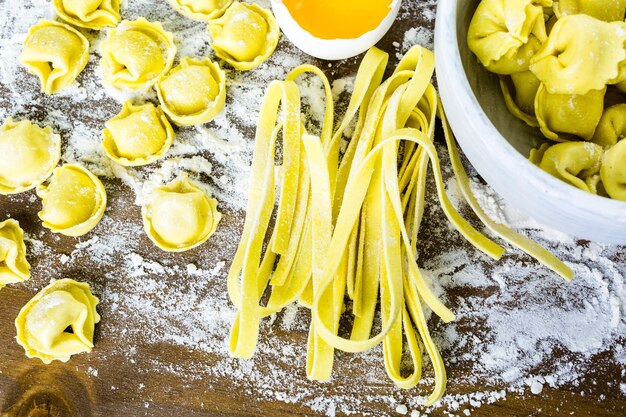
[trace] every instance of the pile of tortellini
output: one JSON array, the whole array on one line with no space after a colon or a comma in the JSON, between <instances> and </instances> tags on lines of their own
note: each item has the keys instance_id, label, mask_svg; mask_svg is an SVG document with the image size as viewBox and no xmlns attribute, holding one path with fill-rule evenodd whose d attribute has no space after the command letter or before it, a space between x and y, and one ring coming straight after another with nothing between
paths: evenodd
<instances>
[{"instance_id":1,"label":"pile of tortellini","mask_svg":"<svg viewBox=\"0 0 626 417\"><path fill-rule=\"evenodd\" d=\"M89 61L89 31L111 28L99 46L103 85L113 89L140 92L154 87L160 104L125 102L118 114L104 124L102 146L104 153L117 164L132 167L150 164L164 156L174 141L175 133L171 123L181 126L207 123L222 111L226 97L226 76L219 64L208 58L184 57L174 66L177 51L173 34L165 30L161 24L141 18L133 21L120 20L120 0L53 0L52 5L61 21L41 20L29 29L19 60L30 72L38 77L44 94L53 94L72 85ZM108 202L104 184L84 166L76 164L58 165L61 158L61 138L48 126L42 128L28 120L15 121L9 116L0 127L0 196L21 193L35 188L43 204L39 216L44 226L53 232L75 237L84 235L94 229L104 214ZM101 319L95 309L99 300L92 295L88 284L65 279L50 283L22 309L16 321L18 343L24 347L27 356L40 358L45 364L55 360L67 361L73 354L90 351L93 346L94 325ZM279 30L272 12L256 5L225 0L173 0L172 5L181 13L191 18L207 21L215 55L238 70L250 70L257 67L272 54L278 44ZM215 199L183 172L175 180L152 191L142 209L144 227L150 239L161 249L174 252L189 250L203 243L214 233L221 218ZM30 278L30 265L27 260L24 233L17 221L10 219L0 223L0 288L7 284L25 281Z\"/></svg>"},{"instance_id":2,"label":"pile of tortellini","mask_svg":"<svg viewBox=\"0 0 626 417\"><path fill-rule=\"evenodd\" d=\"M530 160L549 173L585 191L619 200L626 201L626 140L626 92L626 0L481 0L469 26L467 39L469 47L488 70L499 75L506 104L511 113L531 126L539 128L544 136L557 144L545 144L531 152Z\"/></svg>"},{"instance_id":3,"label":"pile of tortellini","mask_svg":"<svg viewBox=\"0 0 626 417\"><path fill-rule=\"evenodd\" d=\"M165 30L161 24L141 18L133 21L121 20L119 0L90 1L54 0L53 6L57 14L64 22L42 20L29 29L19 60L30 72L38 76L44 93L53 94L71 85L87 64L89 57L89 42L80 29L100 30L111 27L99 47L103 85L114 89L139 92L154 88L160 104L125 102L120 112L104 125L102 145L105 154L117 164L132 167L150 164L166 155L175 138L175 132L171 123L181 126L208 123L222 111L226 100L226 76L220 65L209 58L182 57L178 65L174 66L177 50L173 34ZM10 194L36 187L44 205L40 216L47 228L71 236L81 236L93 229L102 217L106 206L106 193L101 182L85 168L77 165L67 165L54 170L60 159L60 138L48 127L43 129L27 121L15 123L9 118L0 130L0 149L6 150L0 160L0 194ZM207 21L215 54L236 69L249 70L258 66L272 54L278 44L279 30L272 12L257 5L223 0L175 0L171 3L179 12L191 18ZM217 209L217 202L184 176L155 191L143 209L145 229L151 239L164 250L177 251L190 249L205 241L214 231L221 217ZM186 225L175 216L187 210ZM54 178L48 186L41 185L52 173ZM8 157L16 153L21 157Z\"/></svg>"}]
</instances>

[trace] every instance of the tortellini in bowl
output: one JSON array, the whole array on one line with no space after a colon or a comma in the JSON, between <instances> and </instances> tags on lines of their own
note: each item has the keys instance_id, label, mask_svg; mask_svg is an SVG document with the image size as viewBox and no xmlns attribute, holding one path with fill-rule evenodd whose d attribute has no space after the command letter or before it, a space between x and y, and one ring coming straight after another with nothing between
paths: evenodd
<instances>
[{"instance_id":1,"label":"tortellini in bowl","mask_svg":"<svg viewBox=\"0 0 626 417\"><path fill-rule=\"evenodd\" d=\"M234 2L219 19L211 20L207 26L212 38L212 47L216 55L238 70L250 70L257 67L267 59L274 51L278 43L280 31L272 12L253 3L246 3Z\"/></svg>"},{"instance_id":2,"label":"tortellini in bowl","mask_svg":"<svg viewBox=\"0 0 626 417\"><path fill-rule=\"evenodd\" d=\"M127 101L119 114L106 122L103 132L103 140L102 145L108 157L117 163L124 166L137 166L146 165L155 161L165 155L173 142L174 134L172 127L160 107L156 107L151 103L140 105L133 105L131 101Z\"/></svg>"},{"instance_id":3,"label":"tortellini in bowl","mask_svg":"<svg viewBox=\"0 0 626 417\"><path fill-rule=\"evenodd\" d=\"M39 214L44 226L53 232L74 237L81 236L92 230L99 222L103 216L107 202L106 191L101 181L85 167L74 164L66 164L54 170L52 177L48 184L42 184L37 189L37 195L41 198L43 207Z\"/></svg>"},{"instance_id":4,"label":"tortellini in bowl","mask_svg":"<svg viewBox=\"0 0 626 417\"><path fill-rule=\"evenodd\" d=\"M541 3L533 0L516 0L512 1L494 0L482 0L479 4L470 23L467 38L468 46L486 68L492 72L505 75L526 71L530 64L530 60L546 39L546 29L544 19L544 10Z\"/></svg>"},{"instance_id":5,"label":"tortellini in bowl","mask_svg":"<svg viewBox=\"0 0 626 417\"><path fill-rule=\"evenodd\" d=\"M209 197L206 192L189 180L188 175L184 173L167 185L154 189L147 202L142 209L144 227L149 238L161 249L172 252L182 252L201 245L214 233L221 218L221 214L217 209L217 200Z\"/></svg>"},{"instance_id":6,"label":"tortellini in bowl","mask_svg":"<svg viewBox=\"0 0 626 417\"><path fill-rule=\"evenodd\" d=\"M620 22L608 23L586 15L569 15L558 20L554 26L547 41L531 60L530 68L542 82L550 93L557 94L583 95L593 90L600 90L608 84L615 84L624 80L623 68L626 63L626 50L624 46L626 39L626 23Z\"/></svg>"},{"instance_id":7,"label":"tortellini in bowl","mask_svg":"<svg viewBox=\"0 0 626 417\"><path fill-rule=\"evenodd\" d=\"M480 0L468 28L467 39L468 47L488 71L498 74L506 108L516 117L532 127L538 127L544 137L558 144L543 144L540 148L532 150L529 159L543 170L557 178L587 192L620 200L626 200L626 118L626 35L626 0Z\"/></svg>"},{"instance_id":8,"label":"tortellini in bowl","mask_svg":"<svg viewBox=\"0 0 626 417\"><path fill-rule=\"evenodd\" d=\"M26 258L26 248L24 242L24 233L19 224L19 222L13 219L9 219L0 223L0 289L7 284L25 281L30 278L30 265Z\"/></svg>"},{"instance_id":9,"label":"tortellini in bowl","mask_svg":"<svg viewBox=\"0 0 626 417\"><path fill-rule=\"evenodd\" d=\"M542 132L546 138L559 142L575 140L577 136L588 141L592 138L603 113L606 87L600 90L591 90L585 94L578 95L564 94L550 94L543 84L539 88L535 100L535 112Z\"/></svg>"},{"instance_id":10,"label":"tortellini in bowl","mask_svg":"<svg viewBox=\"0 0 626 417\"><path fill-rule=\"evenodd\" d=\"M606 109L603 113L597 126L591 141L599 145L606 147L611 147L617 144L617 142L626 136L626 103L617 104Z\"/></svg>"},{"instance_id":11,"label":"tortellini in bowl","mask_svg":"<svg viewBox=\"0 0 626 417\"><path fill-rule=\"evenodd\" d=\"M21 310L15 321L17 332L17 341L25 350L27 358L40 358L46 365L56 360L66 363L72 355L91 351L94 346L93 341L95 325L101 320L96 308L100 300L91 293L89 284L75 281L71 279L62 279L53 282L42 290L29 301Z\"/></svg>"},{"instance_id":12,"label":"tortellini in bowl","mask_svg":"<svg viewBox=\"0 0 626 417\"><path fill-rule=\"evenodd\" d=\"M226 93L226 78L224 72L218 65L207 58L200 60L184 57L178 66L172 69L156 86L157 94L163 110L172 121L179 125L190 125L206 123L219 114L225 105Z\"/></svg>"},{"instance_id":13,"label":"tortellini in bowl","mask_svg":"<svg viewBox=\"0 0 626 417\"><path fill-rule=\"evenodd\" d=\"M595 144L590 142L568 142L554 145L541 147L539 151L534 153L532 157L533 161L539 165L539 167L548 173L582 190L597 194L598 184L600 180L600 172L604 150L601 146Z\"/></svg>"},{"instance_id":14,"label":"tortellini in bowl","mask_svg":"<svg viewBox=\"0 0 626 417\"><path fill-rule=\"evenodd\" d=\"M227 8L231 5L233 0L170 0L171 3L178 12L192 19L207 21L213 19L218 18L223 15Z\"/></svg>"},{"instance_id":15,"label":"tortellini in bowl","mask_svg":"<svg viewBox=\"0 0 626 417\"><path fill-rule=\"evenodd\" d=\"M621 140L607 151L604 156L600 173L602 183L607 194L612 198L626 202L626 140Z\"/></svg>"},{"instance_id":16,"label":"tortellini in bowl","mask_svg":"<svg viewBox=\"0 0 626 417\"><path fill-rule=\"evenodd\" d=\"M114 88L134 90L146 89L152 86L165 74L171 69L176 52L176 47L171 33L164 30L161 24L157 22L150 22L143 18L132 21L123 21L114 29L110 29L107 38L99 45L102 56L100 61L103 73L103 83Z\"/></svg>"},{"instance_id":17,"label":"tortellini in bowl","mask_svg":"<svg viewBox=\"0 0 626 417\"><path fill-rule=\"evenodd\" d=\"M26 120L15 122L9 117L0 128L0 194L13 194L23 192L36 187L48 178L60 160L61 142L60 136L54 133L49 126L42 128Z\"/></svg>"},{"instance_id":18,"label":"tortellini in bowl","mask_svg":"<svg viewBox=\"0 0 626 417\"><path fill-rule=\"evenodd\" d=\"M19 60L29 71L40 79L43 93L52 94L71 85L85 67L89 58L89 42L79 31L68 25L59 22L47 20L42 20L29 29Z\"/></svg>"},{"instance_id":19,"label":"tortellini in bowl","mask_svg":"<svg viewBox=\"0 0 626 417\"><path fill-rule=\"evenodd\" d=\"M607 22L620 21L624 21L626 13L626 0L555 0L553 8L556 15L559 18L567 15L584 14Z\"/></svg>"},{"instance_id":20,"label":"tortellini in bowl","mask_svg":"<svg viewBox=\"0 0 626 417\"><path fill-rule=\"evenodd\" d=\"M72 25L89 29L99 30L106 27L114 27L120 20L119 7L120 9L120 0L53 0L52 4L56 12L60 18Z\"/></svg>"}]
</instances>

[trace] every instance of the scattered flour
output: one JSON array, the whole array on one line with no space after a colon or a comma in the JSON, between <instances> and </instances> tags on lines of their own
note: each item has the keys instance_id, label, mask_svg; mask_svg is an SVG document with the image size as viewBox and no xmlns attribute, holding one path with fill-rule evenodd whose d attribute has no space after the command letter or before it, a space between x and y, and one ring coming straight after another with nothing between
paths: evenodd
<instances>
[{"instance_id":1,"label":"scattered flour","mask_svg":"<svg viewBox=\"0 0 626 417\"><path fill-rule=\"evenodd\" d=\"M621 345L626 339L626 265L623 248L578 241L536 223L502 201L491 189L476 179L471 184L481 205L494 220L511 226L550 248L576 271L576 279L568 285L518 251L511 251L497 264L468 247L443 219L434 195L429 195L423 243L420 253L423 269L437 293L453 306L459 320L445 325L432 320L432 333L441 348L451 376L449 393L433 408L423 405L434 380L429 365L417 390L403 391L391 386L384 373L380 347L360 355L338 355L334 377L338 387L306 381L304 347L308 325L307 310L294 305L263 323L258 354L249 361L230 360L226 342L235 312L226 293L225 275L240 234L242 211L245 207L255 125L266 85L299 64L310 61L283 38L278 51L257 71L237 72L227 68L228 99L225 111L211 123L196 127L177 128L176 142L164 160L143 168L124 168L109 161L99 145L103 123L118 112L124 100L155 101L153 92L136 95L103 89L98 72L98 45L107 33L88 32L92 47L89 65L72 88L53 96L41 96L37 80L16 63L27 28L41 18L52 18L48 1L28 0L0 6L0 119L12 116L49 124L64 137L63 162L81 162L105 179L112 200L103 220L91 235L74 241L37 229L26 236L35 278L28 285L40 289L51 276L85 274L101 299L102 320L98 340L116 344L109 355L122 357L146 378L139 385L139 392L148 391L154 377L166 372L189 384L202 384L208 389L225 382L248 395L263 399L302 404L320 415L383 415L393 413L418 417L440 407L453 415L470 415L473 409L502 400L510 393L540 395L546 386L578 385L585 377L589 360L602 353L612 352L614 361L626 367L626 350ZM139 207L152 189L174 178L185 170L215 196L231 218L199 252L177 255L156 253L141 228ZM165 1L127 0L121 9L126 20L141 17L162 21L167 30L174 32L180 55L212 55L203 22L180 18ZM392 44L400 55L415 44L432 47L432 29L408 26L403 37ZM319 80L303 76L299 81L308 112L321 115L324 108ZM436 0L404 4L398 22L406 25L418 16L433 25ZM336 100L348 99L355 75L341 71L341 65L330 64L327 70ZM180 363L154 353L154 345L173 344L189 350L189 358ZM453 181L446 182L453 203L468 215ZM10 201L28 207L38 203L32 194L13 196ZM483 386L482 390L458 395L459 385ZM103 364L85 369L93 377L103 377ZM626 397L626 384L616 380L615 385ZM82 272L73 268L78 264L86 266ZM132 190L135 199L128 199L128 189ZM460 375L456 369L470 369Z\"/></svg>"}]
</instances>

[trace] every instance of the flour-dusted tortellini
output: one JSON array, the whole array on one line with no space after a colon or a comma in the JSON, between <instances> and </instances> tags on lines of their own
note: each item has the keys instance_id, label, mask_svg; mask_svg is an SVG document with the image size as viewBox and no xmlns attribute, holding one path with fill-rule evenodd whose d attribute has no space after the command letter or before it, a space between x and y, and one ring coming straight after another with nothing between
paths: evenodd
<instances>
[{"instance_id":1,"label":"flour-dusted tortellini","mask_svg":"<svg viewBox=\"0 0 626 417\"><path fill-rule=\"evenodd\" d=\"M541 130L546 138L556 141L565 141L576 140L576 136L589 141L593 136L604 110L604 98L606 91L606 86L600 90L592 90L583 95L550 94L542 83L538 90L535 101L535 112Z\"/></svg>"},{"instance_id":2,"label":"flour-dusted tortellini","mask_svg":"<svg viewBox=\"0 0 626 417\"><path fill-rule=\"evenodd\" d=\"M611 198L623 201L626 201L626 140L621 140L613 146L605 153L600 171L600 175L605 191Z\"/></svg>"},{"instance_id":3,"label":"flour-dusted tortellini","mask_svg":"<svg viewBox=\"0 0 626 417\"><path fill-rule=\"evenodd\" d=\"M547 38L542 4L532 0L483 0L478 6L472 19L468 31L467 40L469 48L489 71L506 75L528 70L531 58Z\"/></svg>"},{"instance_id":4,"label":"flour-dusted tortellini","mask_svg":"<svg viewBox=\"0 0 626 417\"><path fill-rule=\"evenodd\" d=\"M200 60L184 57L179 65L172 69L156 86L158 97L164 111L173 122L179 125L190 125L206 123L219 114L225 105L226 93L226 78L223 70L208 58Z\"/></svg>"},{"instance_id":5,"label":"flour-dusted tortellini","mask_svg":"<svg viewBox=\"0 0 626 417\"><path fill-rule=\"evenodd\" d=\"M61 144L60 136L54 133L49 126L42 128L26 120L15 122L9 117L0 128L0 195L13 194L29 190L40 184L48 178L60 160Z\"/></svg>"},{"instance_id":6,"label":"flour-dusted tortellini","mask_svg":"<svg viewBox=\"0 0 626 417\"><path fill-rule=\"evenodd\" d=\"M500 76L500 84L504 97L506 106L512 114L526 123L530 126L535 127L539 126L535 113L535 100L539 87L541 83L531 71L523 72L512 74L507 79L507 76Z\"/></svg>"},{"instance_id":7,"label":"flour-dusted tortellini","mask_svg":"<svg viewBox=\"0 0 626 417\"><path fill-rule=\"evenodd\" d=\"M190 18L198 20L203 20L207 21L213 19L218 18L223 15L227 8L231 5L233 0L170 0L174 8L180 13Z\"/></svg>"},{"instance_id":8,"label":"flour-dusted tortellini","mask_svg":"<svg viewBox=\"0 0 626 417\"><path fill-rule=\"evenodd\" d=\"M100 61L104 75L103 82L115 88L135 90L148 88L158 81L161 76L171 69L176 51L172 34L164 30L161 24L157 22L150 22L143 18L133 21L122 21L117 28L110 30L106 39L100 46L102 57Z\"/></svg>"},{"instance_id":9,"label":"flour-dusted tortellini","mask_svg":"<svg viewBox=\"0 0 626 417\"><path fill-rule=\"evenodd\" d=\"M626 0L555 0L553 7L556 15L560 18L567 15L583 14L588 15L601 20L609 22L618 21L623 21L626 13Z\"/></svg>"},{"instance_id":10,"label":"flour-dusted tortellini","mask_svg":"<svg viewBox=\"0 0 626 417\"><path fill-rule=\"evenodd\" d=\"M27 358L40 358L46 365L56 360L67 362L72 355L89 352L94 348L93 341L95 325L100 321L100 317L96 310L99 300L91 292L89 284L78 282L67 278L52 282L31 299L21 310L15 321L17 332L17 341L25 350Z\"/></svg>"},{"instance_id":11,"label":"flour-dusted tortellini","mask_svg":"<svg viewBox=\"0 0 626 417\"><path fill-rule=\"evenodd\" d=\"M604 150L601 146L588 142L568 142L540 148L544 155L534 155L534 161L540 160L539 167L548 173L582 190L597 194L597 187L600 180L599 172L601 167Z\"/></svg>"},{"instance_id":12,"label":"flour-dusted tortellini","mask_svg":"<svg viewBox=\"0 0 626 417\"><path fill-rule=\"evenodd\" d=\"M273 53L278 43L280 31L272 12L253 3L249 4L245 3L234 2L221 18L210 21L208 27L212 37L212 47L218 57L222 59L238 70L249 70L257 67Z\"/></svg>"},{"instance_id":13,"label":"flour-dusted tortellini","mask_svg":"<svg viewBox=\"0 0 626 417\"><path fill-rule=\"evenodd\" d=\"M626 136L626 104L617 104L606 109L602 116L591 141L605 147L610 147L615 145L620 140ZM624 163L626 166L626 159Z\"/></svg>"},{"instance_id":14,"label":"flour-dusted tortellini","mask_svg":"<svg viewBox=\"0 0 626 417\"><path fill-rule=\"evenodd\" d=\"M120 165L129 166L137 166L149 164L164 156L173 142L174 134L172 127L160 107L156 107L151 103L140 105L133 105L131 101L126 101L120 113L105 123L102 146L109 157Z\"/></svg>"},{"instance_id":15,"label":"flour-dusted tortellini","mask_svg":"<svg viewBox=\"0 0 626 417\"><path fill-rule=\"evenodd\" d=\"M120 7L120 0L53 0L53 7L60 18L72 25L89 29L99 30L106 27L114 27L119 23L120 19L119 9Z\"/></svg>"},{"instance_id":16,"label":"flour-dusted tortellini","mask_svg":"<svg viewBox=\"0 0 626 417\"><path fill-rule=\"evenodd\" d=\"M143 221L146 232L152 241L160 248L166 251L179 252L191 249L203 243L214 233L221 218L221 214L217 209L217 200L209 197L206 192L189 180L187 174L183 173L176 179L170 183L153 191L149 197L148 201L142 208Z\"/></svg>"},{"instance_id":17,"label":"flour-dusted tortellini","mask_svg":"<svg viewBox=\"0 0 626 417\"><path fill-rule=\"evenodd\" d=\"M559 19L550 33L548 40L532 59L530 68L552 94L572 94L581 95L593 90L600 90L608 84L613 84L623 80L626 61L626 50L624 46L626 39L626 23L620 22L607 23L586 15L571 15Z\"/></svg>"},{"instance_id":18,"label":"flour-dusted tortellini","mask_svg":"<svg viewBox=\"0 0 626 417\"><path fill-rule=\"evenodd\" d=\"M25 281L30 278L30 265L26 258L26 248L24 242L24 234L17 220L9 219L0 223L0 289L7 284Z\"/></svg>"},{"instance_id":19,"label":"flour-dusted tortellini","mask_svg":"<svg viewBox=\"0 0 626 417\"><path fill-rule=\"evenodd\" d=\"M47 20L41 20L30 28L19 58L20 63L40 79L43 93L52 94L72 84L87 64L89 57L89 42L80 32L68 25L58 22Z\"/></svg>"},{"instance_id":20,"label":"flour-dusted tortellini","mask_svg":"<svg viewBox=\"0 0 626 417\"><path fill-rule=\"evenodd\" d=\"M49 184L42 184L37 189L37 194L42 200L42 209L38 214L44 225L53 232L75 237L84 235L93 229L101 219L106 208L107 198L105 189L101 181L87 169L79 165L73 164L66 164L55 169Z\"/></svg>"}]
</instances>

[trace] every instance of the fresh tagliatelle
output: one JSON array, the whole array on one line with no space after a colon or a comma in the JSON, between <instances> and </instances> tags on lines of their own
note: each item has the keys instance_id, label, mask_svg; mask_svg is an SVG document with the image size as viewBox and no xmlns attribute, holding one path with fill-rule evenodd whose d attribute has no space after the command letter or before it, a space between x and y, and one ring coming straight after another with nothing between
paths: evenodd
<instances>
[{"instance_id":1,"label":"fresh tagliatelle","mask_svg":"<svg viewBox=\"0 0 626 417\"><path fill-rule=\"evenodd\" d=\"M424 310L426 305L446 323L456 317L435 295L418 267L417 258L418 233L424 212L427 169L431 166L439 200L445 216L470 243L494 259L500 258L505 250L471 226L457 211L446 195L439 159L433 142L437 115L441 116L453 170L463 196L475 213L492 233L523 250L568 280L574 276L570 269L540 245L489 219L472 194L469 181L431 80L434 70L434 54L416 45L402 59L392 76L382 82L389 55L376 48L369 49L360 66L346 113L334 132L334 104L330 83L319 68L308 65L297 67L282 81L274 81L269 85L261 110L256 134L248 205L243 234L228 276L229 296L238 310L231 333L230 350L234 357L249 358L255 352L261 319L296 301L310 309L312 318L307 349L307 376L314 380L327 380L331 376L335 349L351 352L366 351L382 342L387 375L401 388L413 388L421 378L423 348L428 353L435 373L435 387L427 402L436 402L445 392L446 373L440 353L430 335ZM326 106L320 137L305 132L301 112L300 93L295 80L306 72L321 78L325 90ZM352 314L354 318L350 336L339 335L339 323L343 314ZM354 118L356 126L344 153L340 152L341 141ZM377 334L372 336L377 307L380 302L381 327ZM412 365L410 372L401 368L404 351L409 353ZM276 167L277 143L282 136L282 164ZM275 208L276 224L269 228ZM281 195L276 204L277 189Z\"/></svg>"}]
</instances>

